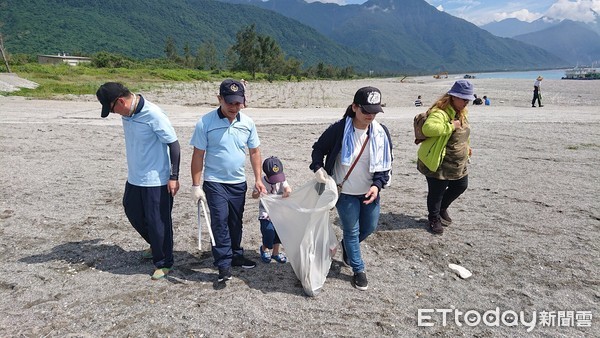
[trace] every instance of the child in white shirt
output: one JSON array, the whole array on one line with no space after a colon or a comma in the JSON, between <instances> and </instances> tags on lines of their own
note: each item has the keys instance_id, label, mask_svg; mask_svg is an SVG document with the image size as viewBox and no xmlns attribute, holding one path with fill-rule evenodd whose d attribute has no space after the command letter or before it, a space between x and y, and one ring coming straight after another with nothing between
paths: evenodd
<instances>
[{"instance_id":1,"label":"child in white shirt","mask_svg":"<svg viewBox=\"0 0 600 338\"><path fill-rule=\"evenodd\" d=\"M261 259L264 263L270 263L272 259L280 263L287 263L287 258L281 250L281 242L265 208L261 201L259 204L259 219L261 226L262 240L262 244L259 248ZM263 161L263 171L266 176L263 176L263 183L266 188L268 194L282 195L284 198L289 196L291 189L286 179L283 169L283 165L277 157L269 157ZM252 197L256 199L260 197L259 191L253 190Z\"/></svg>"}]
</instances>

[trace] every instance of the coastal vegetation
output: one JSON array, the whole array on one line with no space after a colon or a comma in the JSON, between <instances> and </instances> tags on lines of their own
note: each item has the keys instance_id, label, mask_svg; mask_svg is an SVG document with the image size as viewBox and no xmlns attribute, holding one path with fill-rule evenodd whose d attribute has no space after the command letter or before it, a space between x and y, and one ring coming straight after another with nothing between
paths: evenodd
<instances>
[{"instance_id":1,"label":"coastal vegetation","mask_svg":"<svg viewBox=\"0 0 600 338\"><path fill-rule=\"evenodd\" d=\"M228 48L226 62L220 62L213 44L209 43L201 45L194 54L189 46L185 46L183 55L178 54L173 38L168 37L165 45L163 58L143 59L136 59L122 55L101 51L90 56L91 62L72 66L65 64L39 64L34 56L23 54L10 55L8 59L11 71L40 85L34 89L24 88L11 94L17 95L43 98L66 94L80 95L94 93L99 85L107 81L116 81L125 83L134 90L148 89L155 85L168 82L215 81L225 78L243 78L261 81L300 81L304 79L347 79L357 76L351 67L340 68L322 63L302 69L300 61L294 58L286 58L277 42L270 37L256 33L255 26L251 25L239 30L234 44ZM0 64L0 72L7 71L6 66Z\"/></svg>"}]
</instances>

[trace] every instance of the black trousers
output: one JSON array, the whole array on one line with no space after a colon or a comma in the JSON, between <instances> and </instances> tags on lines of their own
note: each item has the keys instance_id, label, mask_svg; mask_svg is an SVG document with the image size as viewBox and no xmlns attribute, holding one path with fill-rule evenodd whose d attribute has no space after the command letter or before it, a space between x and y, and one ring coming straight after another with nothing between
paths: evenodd
<instances>
[{"instance_id":1,"label":"black trousers","mask_svg":"<svg viewBox=\"0 0 600 338\"><path fill-rule=\"evenodd\" d=\"M468 175L458 180L440 180L435 178L427 177L428 189L427 202L428 214L428 218L430 221L439 218L440 210L446 210L452 203L455 200L468 188Z\"/></svg>"},{"instance_id":2,"label":"black trousers","mask_svg":"<svg viewBox=\"0 0 600 338\"><path fill-rule=\"evenodd\" d=\"M533 106L535 106L536 99L538 103L538 106L542 106L541 101L540 95L538 90L534 90L533 94L532 105Z\"/></svg>"},{"instance_id":3,"label":"black trousers","mask_svg":"<svg viewBox=\"0 0 600 338\"><path fill-rule=\"evenodd\" d=\"M173 198L169 192L166 185L155 187L146 187L136 186L127 182L125 188L123 199L123 204L126 215L134 228L146 242L150 244L153 258L153 262L157 268L171 268L174 262L173 253L173 237L172 218L171 214L173 205Z\"/></svg>"}]
</instances>

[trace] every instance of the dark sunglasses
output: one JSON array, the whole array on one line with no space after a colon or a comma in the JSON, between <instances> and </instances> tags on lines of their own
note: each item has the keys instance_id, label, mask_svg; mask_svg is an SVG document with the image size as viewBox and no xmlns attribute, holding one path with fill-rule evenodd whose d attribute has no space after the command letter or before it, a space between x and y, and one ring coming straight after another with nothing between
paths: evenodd
<instances>
[{"instance_id":1,"label":"dark sunglasses","mask_svg":"<svg viewBox=\"0 0 600 338\"><path fill-rule=\"evenodd\" d=\"M379 113L380 112L371 113L365 110L363 106L359 104L358 106L359 106L362 113L366 115L375 115Z\"/></svg>"}]
</instances>

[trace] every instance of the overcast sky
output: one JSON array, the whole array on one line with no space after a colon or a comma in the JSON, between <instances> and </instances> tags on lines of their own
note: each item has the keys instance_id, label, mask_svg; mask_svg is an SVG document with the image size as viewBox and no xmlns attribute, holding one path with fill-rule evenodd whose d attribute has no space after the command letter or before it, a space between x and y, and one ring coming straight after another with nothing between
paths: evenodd
<instances>
[{"instance_id":1,"label":"overcast sky","mask_svg":"<svg viewBox=\"0 0 600 338\"><path fill-rule=\"evenodd\" d=\"M543 16L546 16L557 19L569 19L577 21L590 22L595 20L592 10L600 14L600 0L493 0L424 0L439 10L444 11L454 16L459 17L478 25L486 24L492 21L499 21L508 18L516 18L523 21L531 22ZM366 2L366 0L318 0L322 2L336 3L341 5L350 4L361 4ZM316 0L304 0L308 2L313 2Z\"/></svg>"}]
</instances>

